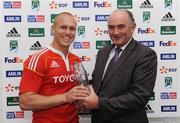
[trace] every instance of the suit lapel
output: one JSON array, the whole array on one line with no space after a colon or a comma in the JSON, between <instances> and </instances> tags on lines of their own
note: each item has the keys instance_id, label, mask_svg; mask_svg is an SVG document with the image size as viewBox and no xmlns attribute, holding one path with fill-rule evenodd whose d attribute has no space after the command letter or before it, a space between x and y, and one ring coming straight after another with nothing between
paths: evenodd
<instances>
[{"instance_id":1,"label":"suit lapel","mask_svg":"<svg viewBox=\"0 0 180 123\"><path fill-rule=\"evenodd\" d=\"M102 62L98 65L100 66L96 66L98 67L100 72L99 71L98 81L97 79L98 83L97 84L99 85L96 86L97 90L96 88L97 92L98 92L101 87L103 74L106 64L107 60L108 60L109 54L111 50L114 46L115 45L111 45L111 46L106 48L100 55L99 58L100 56L100 60L97 62Z\"/></svg>"},{"instance_id":2,"label":"suit lapel","mask_svg":"<svg viewBox=\"0 0 180 123\"><path fill-rule=\"evenodd\" d=\"M132 39L131 41L123 51L120 57L113 67L112 68L111 72L109 73L103 81L102 86L101 84L102 88L109 82L109 80L111 77L116 71L121 69L121 67L126 60L132 53L135 43L136 42Z\"/></svg>"}]
</instances>

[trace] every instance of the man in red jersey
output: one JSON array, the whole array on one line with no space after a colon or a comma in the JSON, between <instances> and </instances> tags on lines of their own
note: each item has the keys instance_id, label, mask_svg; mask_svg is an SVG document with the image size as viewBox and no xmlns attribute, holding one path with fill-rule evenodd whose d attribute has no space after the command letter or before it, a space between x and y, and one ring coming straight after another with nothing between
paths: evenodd
<instances>
[{"instance_id":1,"label":"man in red jersey","mask_svg":"<svg viewBox=\"0 0 180 123\"><path fill-rule=\"evenodd\" d=\"M79 57L69 52L69 48L74 39L75 39L77 23L73 15L67 12L62 12L56 16L54 24L52 26L52 31L54 35L54 38L51 44L47 47L39 51L32 55L24 62L24 66L23 73L20 84L20 93L19 91L20 99L20 106L22 110L33 110L33 118L32 123L79 123L78 113L77 115L77 109L74 102L80 99L80 98L88 95L88 91L85 87L81 86L76 86L76 81L73 73L69 67L80 61Z\"/></svg>"}]
</instances>

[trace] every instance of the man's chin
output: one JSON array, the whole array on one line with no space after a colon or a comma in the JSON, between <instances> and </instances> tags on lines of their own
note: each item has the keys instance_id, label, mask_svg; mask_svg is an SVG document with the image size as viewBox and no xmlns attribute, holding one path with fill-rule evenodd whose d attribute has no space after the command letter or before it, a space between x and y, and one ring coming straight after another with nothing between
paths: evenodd
<instances>
[{"instance_id":1,"label":"man's chin","mask_svg":"<svg viewBox=\"0 0 180 123\"><path fill-rule=\"evenodd\" d=\"M122 40L116 39L113 40L114 44L118 44L122 42Z\"/></svg>"}]
</instances>

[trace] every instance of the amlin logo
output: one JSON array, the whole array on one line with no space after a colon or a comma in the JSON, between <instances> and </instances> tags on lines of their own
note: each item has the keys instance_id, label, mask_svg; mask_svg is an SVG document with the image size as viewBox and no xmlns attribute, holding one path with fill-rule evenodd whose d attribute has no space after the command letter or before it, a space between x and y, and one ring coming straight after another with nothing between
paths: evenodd
<instances>
[{"instance_id":1,"label":"amlin logo","mask_svg":"<svg viewBox=\"0 0 180 123\"><path fill-rule=\"evenodd\" d=\"M110 15L95 15L95 21L107 21L109 16Z\"/></svg>"},{"instance_id":2,"label":"amlin logo","mask_svg":"<svg viewBox=\"0 0 180 123\"><path fill-rule=\"evenodd\" d=\"M21 22L21 16L19 15L6 15L8 16L4 16L4 22Z\"/></svg>"},{"instance_id":3,"label":"amlin logo","mask_svg":"<svg viewBox=\"0 0 180 123\"><path fill-rule=\"evenodd\" d=\"M175 35L176 33L176 26L161 26L161 35Z\"/></svg>"},{"instance_id":4,"label":"amlin logo","mask_svg":"<svg viewBox=\"0 0 180 123\"><path fill-rule=\"evenodd\" d=\"M162 60L176 60L176 53L164 53L160 54L161 61Z\"/></svg>"},{"instance_id":5,"label":"amlin logo","mask_svg":"<svg viewBox=\"0 0 180 123\"><path fill-rule=\"evenodd\" d=\"M22 75L22 70L10 70L6 71L6 77L21 77Z\"/></svg>"},{"instance_id":6,"label":"amlin logo","mask_svg":"<svg viewBox=\"0 0 180 123\"><path fill-rule=\"evenodd\" d=\"M176 112L177 110L177 106L175 105L164 105L162 106L161 107L161 112Z\"/></svg>"},{"instance_id":7,"label":"amlin logo","mask_svg":"<svg viewBox=\"0 0 180 123\"><path fill-rule=\"evenodd\" d=\"M139 41L139 43L148 47L154 47L155 46L154 41L155 40L149 40L145 41Z\"/></svg>"},{"instance_id":8,"label":"amlin logo","mask_svg":"<svg viewBox=\"0 0 180 123\"><path fill-rule=\"evenodd\" d=\"M87 1L73 1L73 8L89 8L89 2Z\"/></svg>"},{"instance_id":9,"label":"amlin logo","mask_svg":"<svg viewBox=\"0 0 180 123\"><path fill-rule=\"evenodd\" d=\"M44 37L45 33L44 32L44 28L28 28L28 36L31 37Z\"/></svg>"}]
</instances>

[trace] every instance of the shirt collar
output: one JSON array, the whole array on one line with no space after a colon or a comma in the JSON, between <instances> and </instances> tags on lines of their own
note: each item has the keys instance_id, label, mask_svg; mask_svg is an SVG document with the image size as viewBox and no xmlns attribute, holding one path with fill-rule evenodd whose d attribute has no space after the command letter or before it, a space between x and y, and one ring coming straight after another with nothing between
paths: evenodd
<instances>
[{"instance_id":1,"label":"shirt collar","mask_svg":"<svg viewBox=\"0 0 180 123\"><path fill-rule=\"evenodd\" d=\"M48 48L52 51L58 54L64 58L65 58L69 55L69 51L66 57L63 52L54 48L50 45L48 45L47 48Z\"/></svg>"}]
</instances>

